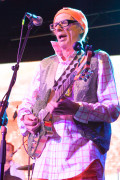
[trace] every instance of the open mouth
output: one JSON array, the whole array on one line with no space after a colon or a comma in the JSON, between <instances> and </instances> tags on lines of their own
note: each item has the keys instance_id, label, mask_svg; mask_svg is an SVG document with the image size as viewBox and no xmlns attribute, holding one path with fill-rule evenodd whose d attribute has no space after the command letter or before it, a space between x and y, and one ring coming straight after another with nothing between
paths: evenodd
<instances>
[{"instance_id":1,"label":"open mouth","mask_svg":"<svg viewBox=\"0 0 120 180\"><path fill-rule=\"evenodd\" d=\"M63 39L68 36L64 35L59 35L59 39Z\"/></svg>"}]
</instances>

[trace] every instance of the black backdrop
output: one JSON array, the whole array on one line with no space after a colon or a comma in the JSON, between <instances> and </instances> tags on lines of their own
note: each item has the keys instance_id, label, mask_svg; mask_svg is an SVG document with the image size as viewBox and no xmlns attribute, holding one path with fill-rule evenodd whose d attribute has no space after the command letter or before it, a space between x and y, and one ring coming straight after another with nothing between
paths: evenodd
<instances>
[{"instance_id":1,"label":"black backdrop","mask_svg":"<svg viewBox=\"0 0 120 180\"><path fill-rule=\"evenodd\" d=\"M120 0L103 0L100 1L96 0L28 0L0 0L0 63L16 62L17 52L18 47L21 28L21 22L25 12L29 12L37 15L42 17L44 21L43 25L39 27L34 27L31 32L23 55L22 62L28 61L32 61L39 60L45 57L53 54L54 52L50 44L50 40L55 40L55 37L50 33L49 29L49 25L52 21L54 15L60 8L65 7L71 7L75 8L80 9L84 12L88 19L90 29L88 35L88 44L92 44L95 49L101 49L107 51L111 55L115 55L120 54L120 48L119 44L120 38ZM27 29L28 20L26 20L24 28L24 36Z\"/></svg>"}]
</instances>

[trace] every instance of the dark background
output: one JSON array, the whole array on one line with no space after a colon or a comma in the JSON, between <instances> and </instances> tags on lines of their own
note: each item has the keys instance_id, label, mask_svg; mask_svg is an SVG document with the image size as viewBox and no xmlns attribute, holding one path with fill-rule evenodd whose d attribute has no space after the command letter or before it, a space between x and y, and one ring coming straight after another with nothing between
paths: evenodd
<instances>
[{"instance_id":1,"label":"dark background","mask_svg":"<svg viewBox=\"0 0 120 180\"><path fill-rule=\"evenodd\" d=\"M24 16L25 12L29 12L42 17L44 21L42 26L38 27L33 27L31 32L23 55L22 62L39 60L43 58L53 54L54 52L50 44L50 40L56 40L49 30L49 24L51 23L54 16L57 11L63 7L69 7L76 8L82 10L87 17L89 25L88 44L92 44L94 49L101 49L108 52L111 55L116 55L120 54L120 0L100 0L102 1L96 0L30 0L0 0L0 63L16 62L21 28L21 24L23 16ZM25 36L27 29L29 21L30 20L26 19L23 32L23 37Z\"/></svg>"}]
</instances>

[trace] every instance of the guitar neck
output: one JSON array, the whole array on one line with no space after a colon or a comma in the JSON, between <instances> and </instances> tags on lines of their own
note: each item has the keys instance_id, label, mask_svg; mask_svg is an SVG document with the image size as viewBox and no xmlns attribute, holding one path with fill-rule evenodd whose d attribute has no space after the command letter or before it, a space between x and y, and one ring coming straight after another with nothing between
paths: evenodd
<instances>
[{"instance_id":1,"label":"guitar neck","mask_svg":"<svg viewBox=\"0 0 120 180\"><path fill-rule=\"evenodd\" d=\"M52 99L53 101L58 102L63 96L66 92L76 79L75 78L78 74L79 77L77 79L82 79L82 75L84 74L82 74L85 70L86 61L84 61L84 58L83 60L79 66L72 72L71 73L62 83L60 87L59 85L59 87L55 92L55 94Z\"/></svg>"},{"instance_id":2,"label":"guitar neck","mask_svg":"<svg viewBox=\"0 0 120 180\"><path fill-rule=\"evenodd\" d=\"M61 85L62 86L59 86L56 90L52 89L51 94L52 98L50 98L50 101L47 102L53 101L55 102L59 102L59 101L63 96L67 90L73 83L75 80L76 75L79 74L79 79L80 79L82 75L81 71L82 72L85 66L86 62L87 61L83 61L78 68L77 68L72 72L71 73L66 79L64 79ZM42 119L44 119L49 113L49 109L48 111L47 105L42 112Z\"/></svg>"}]
</instances>

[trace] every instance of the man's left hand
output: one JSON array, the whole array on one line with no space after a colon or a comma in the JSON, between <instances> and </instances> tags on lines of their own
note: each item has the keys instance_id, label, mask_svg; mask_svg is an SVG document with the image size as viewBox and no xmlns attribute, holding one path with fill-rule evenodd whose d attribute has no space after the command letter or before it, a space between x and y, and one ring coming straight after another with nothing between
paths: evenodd
<instances>
[{"instance_id":1,"label":"man's left hand","mask_svg":"<svg viewBox=\"0 0 120 180\"><path fill-rule=\"evenodd\" d=\"M67 99L65 99L63 100L59 102L58 101L58 106L54 108L54 109L52 113L56 115L75 115L76 111L77 112L79 108L79 104Z\"/></svg>"}]
</instances>

